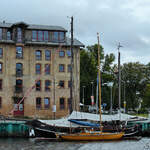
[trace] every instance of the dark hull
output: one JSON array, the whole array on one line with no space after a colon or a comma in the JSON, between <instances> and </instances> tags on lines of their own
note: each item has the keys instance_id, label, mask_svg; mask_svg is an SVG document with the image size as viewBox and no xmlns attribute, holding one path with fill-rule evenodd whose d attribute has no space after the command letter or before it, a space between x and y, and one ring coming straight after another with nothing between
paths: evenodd
<instances>
[{"instance_id":1,"label":"dark hull","mask_svg":"<svg viewBox=\"0 0 150 150\"><path fill-rule=\"evenodd\" d=\"M56 138L56 136L55 132L54 132L47 130L39 128L34 127L36 128L34 128L35 133L35 137L39 137L52 138Z\"/></svg>"},{"instance_id":2,"label":"dark hull","mask_svg":"<svg viewBox=\"0 0 150 150\"><path fill-rule=\"evenodd\" d=\"M39 137L56 138L56 134L55 133L57 132L68 133L72 132L70 133L77 133L83 131L84 129L89 130L92 128L90 127L74 127L74 128L58 126L49 125L41 122L37 120L34 120L32 121L27 122L28 125L32 126L33 129L34 127L35 132L35 136L38 137ZM109 125L103 124L103 132L121 132L121 131L125 132L125 133L124 137L128 137L135 136L139 135L139 130L138 126L127 127L121 128L120 125ZM99 127L95 127L92 129L99 131Z\"/></svg>"}]
</instances>

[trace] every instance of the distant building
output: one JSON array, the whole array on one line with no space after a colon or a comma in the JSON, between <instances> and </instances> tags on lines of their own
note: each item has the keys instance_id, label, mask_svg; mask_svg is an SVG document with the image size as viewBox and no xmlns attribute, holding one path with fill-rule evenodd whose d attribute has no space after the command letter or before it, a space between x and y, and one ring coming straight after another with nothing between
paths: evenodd
<instances>
[{"instance_id":1,"label":"distant building","mask_svg":"<svg viewBox=\"0 0 150 150\"><path fill-rule=\"evenodd\" d=\"M70 102L69 100L70 96L70 61L71 63L70 39L65 36L67 31L63 28L58 26L32 25L21 22L15 23L13 24L4 22L0 24L0 115L7 115L14 107L13 115L16 116L41 117L42 118L53 118L54 113L52 111L54 104L56 104L56 118L61 117L67 114ZM84 45L77 40L74 40L74 61L73 74L74 78L73 95L73 109L79 110L79 103L80 63L80 48ZM26 93L27 95L23 102L19 105L17 105ZM37 79L39 81L36 83Z\"/></svg>"}]
</instances>

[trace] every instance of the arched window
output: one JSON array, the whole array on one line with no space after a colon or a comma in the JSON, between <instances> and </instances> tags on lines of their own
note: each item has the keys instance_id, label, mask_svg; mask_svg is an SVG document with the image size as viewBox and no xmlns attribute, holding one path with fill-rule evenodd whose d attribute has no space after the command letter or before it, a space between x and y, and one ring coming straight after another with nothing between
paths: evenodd
<instances>
[{"instance_id":1,"label":"arched window","mask_svg":"<svg viewBox=\"0 0 150 150\"><path fill-rule=\"evenodd\" d=\"M16 76L20 77L21 76L23 75L23 65L21 63L17 63L16 66Z\"/></svg>"},{"instance_id":2,"label":"arched window","mask_svg":"<svg viewBox=\"0 0 150 150\"><path fill-rule=\"evenodd\" d=\"M36 56L36 60L41 60L42 58L42 54L41 50L36 50L35 54Z\"/></svg>"},{"instance_id":3,"label":"arched window","mask_svg":"<svg viewBox=\"0 0 150 150\"><path fill-rule=\"evenodd\" d=\"M41 74L41 64L36 64L36 69L35 67L36 71L36 74Z\"/></svg>"},{"instance_id":4,"label":"arched window","mask_svg":"<svg viewBox=\"0 0 150 150\"><path fill-rule=\"evenodd\" d=\"M51 81L49 80L45 80L45 91L50 91Z\"/></svg>"},{"instance_id":5,"label":"arched window","mask_svg":"<svg viewBox=\"0 0 150 150\"><path fill-rule=\"evenodd\" d=\"M51 58L51 51L49 50L45 50L45 60L50 60Z\"/></svg>"},{"instance_id":6,"label":"arched window","mask_svg":"<svg viewBox=\"0 0 150 150\"><path fill-rule=\"evenodd\" d=\"M41 91L41 81L40 79L37 83L36 81L36 91Z\"/></svg>"},{"instance_id":7,"label":"arched window","mask_svg":"<svg viewBox=\"0 0 150 150\"><path fill-rule=\"evenodd\" d=\"M23 83L21 79L17 79L19 80L16 80L16 87L15 88L17 93L18 93L22 92L23 88Z\"/></svg>"}]
</instances>

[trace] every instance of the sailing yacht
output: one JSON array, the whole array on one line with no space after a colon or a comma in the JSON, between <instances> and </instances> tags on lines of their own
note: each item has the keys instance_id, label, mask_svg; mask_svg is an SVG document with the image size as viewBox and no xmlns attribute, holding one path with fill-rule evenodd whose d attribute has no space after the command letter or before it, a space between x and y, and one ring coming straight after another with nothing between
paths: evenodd
<instances>
[{"instance_id":1,"label":"sailing yacht","mask_svg":"<svg viewBox=\"0 0 150 150\"><path fill-rule=\"evenodd\" d=\"M93 130L88 131L84 131L80 133L65 134L59 135L61 139L65 140L74 141L89 141L106 140L117 140L122 138L124 134L124 132L117 132L113 133L107 132L103 132L102 122L101 105L101 86L100 69L100 49L99 38L99 34L97 34L98 42L98 60L99 68L98 66L99 82L99 104L100 120L100 131L91 131Z\"/></svg>"}]
</instances>

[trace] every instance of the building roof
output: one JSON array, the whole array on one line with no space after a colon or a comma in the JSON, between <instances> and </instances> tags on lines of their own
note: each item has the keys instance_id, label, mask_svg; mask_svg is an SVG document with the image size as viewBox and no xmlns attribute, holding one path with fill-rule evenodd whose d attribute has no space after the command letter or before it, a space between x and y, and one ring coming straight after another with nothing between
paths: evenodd
<instances>
[{"instance_id":1,"label":"building roof","mask_svg":"<svg viewBox=\"0 0 150 150\"><path fill-rule=\"evenodd\" d=\"M15 25L23 24L27 26L27 29L31 29L42 30L46 30L59 31L63 31L67 32L68 31L64 28L60 26L54 26L44 25L40 25L28 24L24 22L17 22L13 24L12 23L0 22L0 27L3 27L10 28Z\"/></svg>"},{"instance_id":2,"label":"building roof","mask_svg":"<svg viewBox=\"0 0 150 150\"><path fill-rule=\"evenodd\" d=\"M70 38L66 38L66 41L61 43L59 42L54 42L40 41L42 42L38 41L26 41L26 44L30 44L41 45L42 44L47 45L51 45L56 46L54 45L60 46L58 45L65 46L70 46L71 44L71 39ZM79 47L84 47L84 44L79 41L80 40L74 39L73 45Z\"/></svg>"}]
</instances>

